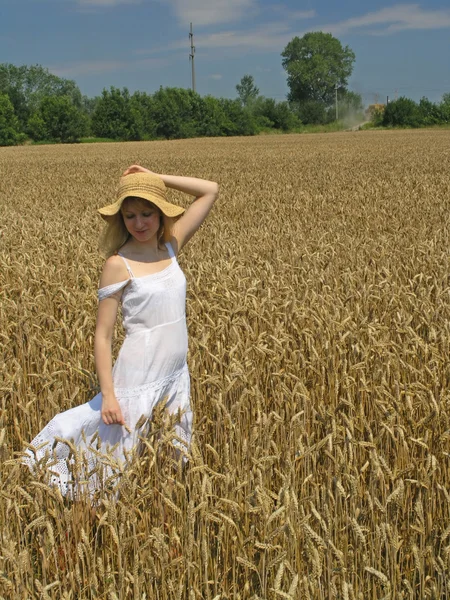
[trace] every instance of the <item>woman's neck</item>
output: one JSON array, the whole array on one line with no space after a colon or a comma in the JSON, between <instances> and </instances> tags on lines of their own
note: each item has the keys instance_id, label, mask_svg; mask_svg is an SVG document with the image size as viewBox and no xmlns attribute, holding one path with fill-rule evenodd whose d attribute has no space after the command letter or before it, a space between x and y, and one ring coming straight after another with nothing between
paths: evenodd
<instances>
[{"instance_id":1,"label":"woman's neck","mask_svg":"<svg viewBox=\"0 0 450 600\"><path fill-rule=\"evenodd\" d=\"M137 240L131 239L125 246L128 252L132 253L134 255L142 257L157 257L164 251L165 247L161 248L158 243L158 241L156 238L145 242L138 242Z\"/></svg>"}]
</instances>

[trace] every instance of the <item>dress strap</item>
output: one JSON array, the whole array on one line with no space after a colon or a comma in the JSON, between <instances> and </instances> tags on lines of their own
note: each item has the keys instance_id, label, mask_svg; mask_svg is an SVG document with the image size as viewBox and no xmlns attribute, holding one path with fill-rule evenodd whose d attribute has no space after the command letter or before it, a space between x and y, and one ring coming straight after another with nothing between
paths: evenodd
<instances>
[{"instance_id":1,"label":"dress strap","mask_svg":"<svg viewBox=\"0 0 450 600\"><path fill-rule=\"evenodd\" d=\"M176 257L174 251L170 242L166 242L165 244L167 248L169 255L169 256L173 261Z\"/></svg>"},{"instance_id":2,"label":"dress strap","mask_svg":"<svg viewBox=\"0 0 450 600\"><path fill-rule=\"evenodd\" d=\"M128 272L131 278L134 278L134 276L130 266L128 262L123 255L119 252L118 251L118 256L120 256L123 260L127 269Z\"/></svg>"}]
</instances>

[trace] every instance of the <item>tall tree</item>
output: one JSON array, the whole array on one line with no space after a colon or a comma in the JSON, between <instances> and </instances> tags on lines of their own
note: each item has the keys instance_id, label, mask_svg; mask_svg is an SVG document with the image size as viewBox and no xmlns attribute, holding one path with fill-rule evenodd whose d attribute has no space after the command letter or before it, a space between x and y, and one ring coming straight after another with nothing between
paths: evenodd
<instances>
[{"instance_id":1,"label":"tall tree","mask_svg":"<svg viewBox=\"0 0 450 600\"><path fill-rule=\"evenodd\" d=\"M340 41L329 33L317 32L306 33L302 38L294 37L287 45L282 53L283 60L282 64L288 75L289 100L301 102L308 101L316 101L328 106L332 104L335 96L336 84L340 90L346 89L348 79L352 72L356 54L347 46L343 47Z\"/></svg>"},{"instance_id":2,"label":"tall tree","mask_svg":"<svg viewBox=\"0 0 450 600\"><path fill-rule=\"evenodd\" d=\"M248 106L254 101L255 101L259 94L259 88L255 84L253 76L248 74L243 76L239 84L236 85L236 89L238 93L239 98L243 106Z\"/></svg>"},{"instance_id":3,"label":"tall tree","mask_svg":"<svg viewBox=\"0 0 450 600\"><path fill-rule=\"evenodd\" d=\"M63 96L69 98L73 105L80 109L82 105L82 94L74 81L61 78L51 73L45 68L39 65L27 66L17 66L3 62L0 66L0 92L8 95L22 127L25 127L30 115L37 110L43 98L51 96Z\"/></svg>"}]
</instances>

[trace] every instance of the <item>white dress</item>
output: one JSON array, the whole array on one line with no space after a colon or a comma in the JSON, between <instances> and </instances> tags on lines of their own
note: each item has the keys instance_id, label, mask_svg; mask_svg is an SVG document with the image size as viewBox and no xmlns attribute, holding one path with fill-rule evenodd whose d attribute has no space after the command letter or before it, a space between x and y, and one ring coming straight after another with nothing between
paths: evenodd
<instances>
[{"instance_id":1,"label":"white dress","mask_svg":"<svg viewBox=\"0 0 450 600\"><path fill-rule=\"evenodd\" d=\"M111 457L115 463L124 467L126 463L126 454L134 448L143 432L138 421L151 417L154 407L163 399L168 411L182 416L175 426L176 438L187 448L190 442L192 426L189 374L186 361L188 343L185 312L186 288L186 279L178 264L171 245L166 244L171 260L170 265L162 271L142 277L134 277L127 261L123 258L130 276L127 280L99 289L98 293L99 301L121 291L123 322L126 335L113 369L114 390L126 424L131 431L120 425L105 425L100 415L102 399L100 392L91 401L56 415L34 439L31 443L35 450L26 449L24 462L33 470L42 458L47 457L52 484L59 486L63 495L73 496L77 491L68 466L75 459L69 444L57 440L68 440L79 451L83 451L87 459L88 472L82 477L91 493L103 483L95 471L99 453ZM115 470L103 466L103 479Z\"/></svg>"}]
</instances>

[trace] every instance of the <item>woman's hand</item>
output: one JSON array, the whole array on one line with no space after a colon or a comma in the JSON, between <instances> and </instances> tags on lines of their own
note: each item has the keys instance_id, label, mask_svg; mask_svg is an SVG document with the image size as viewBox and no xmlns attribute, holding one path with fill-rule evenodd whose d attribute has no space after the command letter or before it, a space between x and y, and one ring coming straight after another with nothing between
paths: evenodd
<instances>
[{"instance_id":1,"label":"woman's hand","mask_svg":"<svg viewBox=\"0 0 450 600\"><path fill-rule=\"evenodd\" d=\"M153 175L157 174L139 165L131 165L131 166L127 168L124 172L122 176L124 177L131 174L140 173L148 173Z\"/></svg>"},{"instance_id":2,"label":"woman's hand","mask_svg":"<svg viewBox=\"0 0 450 600\"><path fill-rule=\"evenodd\" d=\"M110 397L103 397L102 400L101 413L102 419L106 425L110 425L112 424L125 425L125 423L120 406L115 396Z\"/></svg>"}]
</instances>

